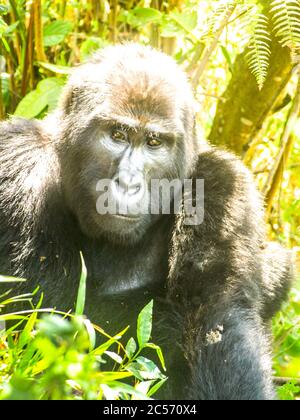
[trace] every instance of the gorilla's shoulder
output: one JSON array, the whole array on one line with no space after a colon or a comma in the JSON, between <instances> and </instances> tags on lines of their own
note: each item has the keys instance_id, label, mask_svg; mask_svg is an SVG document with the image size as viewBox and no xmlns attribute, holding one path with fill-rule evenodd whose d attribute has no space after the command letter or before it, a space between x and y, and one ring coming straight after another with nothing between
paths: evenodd
<instances>
[{"instance_id":1,"label":"gorilla's shoulder","mask_svg":"<svg viewBox=\"0 0 300 420\"><path fill-rule=\"evenodd\" d=\"M56 189L55 185L59 179L59 167L54 146L52 140L45 127L45 123L35 120L27 120L16 118L0 123L0 209L8 215L10 220L30 220L36 216L46 201L45 196Z\"/></svg>"},{"instance_id":2,"label":"gorilla's shoulder","mask_svg":"<svg viewBox=\"0 0 300 420\"><path fill-rule=\"evenodd\" d=\"M263 201L261 195L256 187L254 177L250 171L237 156L232 153L209 145L206 149L199 153L193 169L191 177L194 179L204 179L204 222L198 230L210 228L212 224L217 229L219 237L228 238L228 234L232 235L236 237L237 233L242 236L253 237L255 232L257 237L263 238L264 234L263 222L264 218L264 210Z\"/></svg>"},{"instance_id":3,"label":"gorilla's shoulder","mask_svg":"<svg viewBox=\"0 0 300 420\"><path fill-rule=\"evenodd\" d=\"M44 124L37 120L29 120L21 118L13 118L9 120L0 123L0 148L2 153L9 152L13 155L12 150L17 151L17 149L22 149L24 152L30 148L31 151L33 147L39 147L44 146L50 142L50 138L47 134L44 128Z\"/></svg>"},{"instance_id":4,"label":"gorilla's shoulder","mask_svg":"<svg viewBox=\"0 0 300 420\"><path fill-rule=\"evenodd\" d=\"M209 145L204 148L204 151L200 151L196 160L192 173L192 177L199 178L203 177L203 179L209 182L214 182L214 186L220 185L224 188L226 185L230 186L235 185L236 188L239 183L239 187L245 187L245 185L254 183L253 176L248 168L243 163L240 158L231 152Z\"/></svg>"}]
</instances>

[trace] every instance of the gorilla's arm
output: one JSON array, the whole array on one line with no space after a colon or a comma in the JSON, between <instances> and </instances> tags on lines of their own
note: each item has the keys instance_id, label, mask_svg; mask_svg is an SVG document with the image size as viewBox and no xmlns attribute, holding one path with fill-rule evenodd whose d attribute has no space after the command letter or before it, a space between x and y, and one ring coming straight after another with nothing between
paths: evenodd
<instances>
[{"instance_id":1,"label":"gorilla's arm","mask_svg":"<svg viewBox=\"0 0 300 420\"><path fill-rule=\"evenodd\" d=\"M33 292L38 285L42 285L46 293L43 302L44 306L51 303L61 307L66 303L66 298L61 292L61 282L69 285L71 298L65 306L71 308L77 285L69 284L69 277L76 283L80 272L80 263L78 251L74 249L74 229L64 207L61 199L59 165L54 148L56 139L51 136L50 132L55 133L55 127L57 123L54 119L50 124L48 120L40 121L15 118L0 124L0 266L1 274L26 278L27 282L14 285L14 295ZM0 283L0 295L9 288L6 283ZM71 271L73 276L68 276Z\"/></svg>"},{"instance_id":2,"label":"gorilla's arm","mask_svg":"<svg viewBox=\"0 0 300 420\"><path fill-rule=\"evenodd\" d=\"M269 350L264 329L266 320L278 309L289 288L290 276L287 256L280 257L280 261L286 263L279 269L271 268L262 249L265 238L262 205L251 175L238 159L232 155L215 149L201 153L192 177L204 179L205 185L204 222L198 226L188 226L184 224L185 218L184 214L179 215L172 243L171 264L169 283L170 299L177 303L182 316L184 333L182 339L185 354L191 367L191 383L187 391L193 398L238 399L269 399L274 396L271 381L271 362L266 356Z\"/></svg>"}]
</instances>

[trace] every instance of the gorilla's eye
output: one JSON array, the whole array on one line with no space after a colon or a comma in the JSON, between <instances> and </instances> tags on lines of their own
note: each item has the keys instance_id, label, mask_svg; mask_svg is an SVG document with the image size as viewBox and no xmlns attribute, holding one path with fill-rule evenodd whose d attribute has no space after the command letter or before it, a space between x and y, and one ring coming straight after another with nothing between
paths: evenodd
<instances>
[{"instance_id":1,"label":"gorilla's eye","mask_svg":"<svg viewBox=\"0 0 300 420\"><path fill-rule=\"evenodd\" d=\"M116 141L123 142L127 141L127 136L126 132L123 131L118 129L114 129L111 134L111 138Z\"/></svg>"},{"instance_id":2,"label":"gorilla's eye","mask_svg":"<svg viewBox=\"0 0 300 420\"><path fill-rule=\"evenodd\" d=\"M147 141L147 145L153 148L157 148L157 147L161 146L162 143L160 139L156 136L150 136L152 137L148 137Z\"/></svg>"}]
</instances>

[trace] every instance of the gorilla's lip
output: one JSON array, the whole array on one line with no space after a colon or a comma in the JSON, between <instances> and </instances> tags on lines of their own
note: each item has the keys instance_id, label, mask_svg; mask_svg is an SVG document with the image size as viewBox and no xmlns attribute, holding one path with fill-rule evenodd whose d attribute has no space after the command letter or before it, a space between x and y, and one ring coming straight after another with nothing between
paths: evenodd
<instances>
[{"instance_id":1,"label":"gorilla's lip","mask_svg":"<svg viewBox=\"0 0 300 420\"><path fill-rule=\"evenodd\" d=\"M113 217L123 220L136 221L140 219L140 216L138 215L121 214L114 214Z\"/></svg>"}]
</instances>

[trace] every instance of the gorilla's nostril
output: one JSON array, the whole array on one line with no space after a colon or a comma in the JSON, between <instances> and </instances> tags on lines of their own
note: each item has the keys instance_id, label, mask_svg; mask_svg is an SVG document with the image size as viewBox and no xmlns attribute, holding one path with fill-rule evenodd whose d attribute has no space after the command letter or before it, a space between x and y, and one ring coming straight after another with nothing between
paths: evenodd
<instances>
[{"instance_id":1,"label":"gorilla's nostril","mask_svg":"<svg viewBox=\"0 0 300 420\"><path fill-rule=\"evenodd\" d=\"M118 190L123 194L127 194L130 196L132 196L140 192L142 188L142 183L137 179L133 179L136 178L132 176L128 176L127 174L123 176L119 176L114 179L114 182Z\"/></svg>"},{"instance_id":2,"label":"gorilla's nostril","mask_svg":"<svg viewBox=\"0 0 300 420\"><path fill-rule=\"evenodd\" d=\"M141 189L141 184L137 184L130 186L128 189L128 193L131 197L132 196L138 193Z\"/></svg>"}]
</instances>

